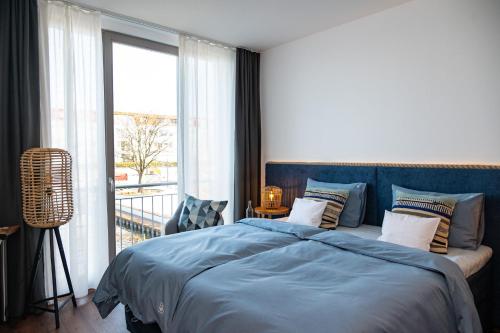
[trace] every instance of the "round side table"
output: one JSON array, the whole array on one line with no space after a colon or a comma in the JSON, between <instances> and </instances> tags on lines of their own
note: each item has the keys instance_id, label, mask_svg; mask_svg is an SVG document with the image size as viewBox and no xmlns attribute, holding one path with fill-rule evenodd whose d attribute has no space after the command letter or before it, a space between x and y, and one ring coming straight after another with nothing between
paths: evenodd
<instances>
[{"instance_id":1,"label":"round side table","mask_svg":"<svg viewBox=\"0 0 500 333\"><path fill-rule=\"evenodd\" d=\"M275 216L284 216L288 215L289 211L289 208L287 207L282 206L282 207L271 209L267 209L263 207L256 207L255 210L257 217L265 218L267 217L271 219Z\"/></svg>"}]
</instances>

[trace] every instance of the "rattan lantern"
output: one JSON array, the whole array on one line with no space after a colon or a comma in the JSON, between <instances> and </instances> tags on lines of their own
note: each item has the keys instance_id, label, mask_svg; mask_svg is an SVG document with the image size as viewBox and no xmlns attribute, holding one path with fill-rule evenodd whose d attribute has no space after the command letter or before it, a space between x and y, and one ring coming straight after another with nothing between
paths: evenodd
<instances>
[{"instance_id":1,"label":"rattan lantern","mask_svg":"<svg viewBox=\"0 0 500 333\"><path fill-rule=\"evenodd\" d=\"M73 215L73 197L71 171L72 160L70 154L65 150L53 148L34 148L26 151L22 156L20 165L21 169L22 199L23 216L26 223L31 226L37 228L50 228L59 226L69 222Z\"/></svg>"},{"instance_id":2,"label":"rattan lantern","mask_svg":"<svg viewBox=\"0 0 500 333\"><path fill-rule=\"evenodd\" d=\"M59 227L69 222L73 215L73 196L71 172L72 162L70 154L65 150L53 148L33 148L24 152L21 158L20 165L23 216L25 221L29 226L40 229L36 253L31 276L29 294L31 299L34 283L37 273L38 264L41 259L45 232L49 229L50 253L52 278L53 296L30 303L30 307L55 313L56 328L59 328L59 307L58 298L67 296L71 297L72 303L76 307L76 301L60 234ZM68 286L69 292L63 295L57 295L57 290L54 251L54 234L57 243ZM53 301L52 309L38 305L49 300Z\"/></svg>"},{"instance_id":3,"label":"rattan lantern","mask_svg":"<svg viewBox=\"0 0 500 333\"><path fill-rule=\"evenodd\" d=\"M278 187L274 186L266 186L263 190L261 194L261 206L265 208L266 209L276 209L280 207L281 207L282 193L282 189Z\"/></svg>"}]
</instances>

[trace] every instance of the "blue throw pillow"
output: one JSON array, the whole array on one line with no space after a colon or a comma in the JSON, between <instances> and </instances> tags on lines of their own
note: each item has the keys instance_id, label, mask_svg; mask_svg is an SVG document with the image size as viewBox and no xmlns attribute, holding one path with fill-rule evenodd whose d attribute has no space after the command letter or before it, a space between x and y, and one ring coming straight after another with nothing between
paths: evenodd
<instances>
[{"instance_id":1,"label":"blue throw pillow","mask_svg":"<svg viewBox=\"0 0 500 333\"><path fill-rule=\"evenodd\" d=\"M362 224L365 215L366 201L366 189L367 187L366 183L356 183L346 184L334 183L320 182L309 178L307 181L307 187L320 187L333 190L348 190L349 192L348 198L340 216L339 225L347 227L358 227Z\"/></svg>"},{"instance_id":2,"label":"blue throw pillow","mask_svg":"<svg viewBox=\"0 0 500 333\"><path fill-rule=\"evenodd\" d=\"M484 235L484 193L478 193L452 194L447 194L432 192L414 190L392 185L393 206L396 198L395 191L400 191L408 193L415 194L440 197L445 196L455 199L456 203L451 220L448 241L448 246L453 247L467 249L477 249L481 243Z\"/></svg>"}]
</instances>

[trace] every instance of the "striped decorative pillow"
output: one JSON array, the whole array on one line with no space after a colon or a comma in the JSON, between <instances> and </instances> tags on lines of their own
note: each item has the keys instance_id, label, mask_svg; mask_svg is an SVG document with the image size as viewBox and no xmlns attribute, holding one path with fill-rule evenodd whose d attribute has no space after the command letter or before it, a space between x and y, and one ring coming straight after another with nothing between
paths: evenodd
<instances>
[{"instance_id":1,"label":"striped decorative pillow","mask_svg":"<svg viewBox=\"0 0 500 333\"><path fill-rule=\"evenodd\" d=\"M304 198L310 199L318 201L326 201L327 205L322 216L322 220L320 226L321 228L330 229L334 229L338 226L339 218L346 203L349 195L349 190L334 189L330 189L318 187L308 186L304 194Z\"/></svg>"},{"instance_id":2,"label":"striped decorative pillow","mask_svg":"<svg viewBox=\"0 0 500 333\"><path fill-rule=\"evenodd\" d=\"M448 197L427 196L396 191L396 197L392 209L393 212L423 217L440 217L440 222L430 246L430 251L435 253L446 254L448 247L449 228L451 219L456 202L456 199Z\"/></svg>"}]
</instances>

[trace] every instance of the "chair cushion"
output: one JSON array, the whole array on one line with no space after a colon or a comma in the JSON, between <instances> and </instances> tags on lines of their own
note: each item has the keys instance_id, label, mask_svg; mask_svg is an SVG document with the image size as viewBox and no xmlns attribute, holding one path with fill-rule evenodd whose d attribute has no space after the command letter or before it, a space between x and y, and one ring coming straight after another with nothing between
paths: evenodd
<instances>
[{"instance_id":1,"label":"chair cushion","mask_svg":"<svg viewBox=\"0 0 500 333\"><path fill-rule=\"evenodd\" d=\"M183 209L178 224L179 232L194 230L223 224L223 219L221 214L228 202L226 201L201 200L186 194Z\"/></svg>"}]
</instances>

